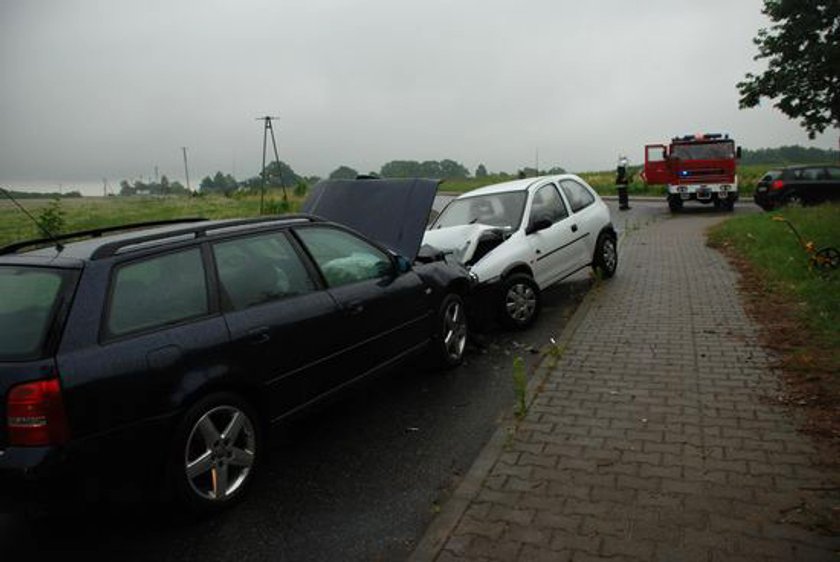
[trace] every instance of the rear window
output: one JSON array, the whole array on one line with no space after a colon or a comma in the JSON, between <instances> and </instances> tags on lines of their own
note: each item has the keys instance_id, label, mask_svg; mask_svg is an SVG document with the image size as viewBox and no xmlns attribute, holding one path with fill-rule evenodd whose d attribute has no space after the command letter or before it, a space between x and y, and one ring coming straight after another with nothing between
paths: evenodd
<instances>
[{"instance_id":1,"label":"rear window","mask_svg":"<svg viewBox=\"0 0 840 562\"><path fill-rule=\"evenodd\" d=\"M1 266L0 271L0 361L16 361L38 359L45 354L45 345L60 299L70 281L72 273L62 270L41 268L10 266Z\"/></svg>"}]
</instances>

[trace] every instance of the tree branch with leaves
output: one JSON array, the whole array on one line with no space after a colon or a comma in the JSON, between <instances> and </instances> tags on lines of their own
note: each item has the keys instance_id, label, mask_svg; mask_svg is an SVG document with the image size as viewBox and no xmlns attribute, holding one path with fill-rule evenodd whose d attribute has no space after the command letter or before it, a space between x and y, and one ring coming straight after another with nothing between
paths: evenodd
<instances>
[{"instance_id":1,"label":"tree branch with leaves","mask_svg":"<svg viewBox=\"0 0 840 562\"><path fill-rule=\"evenodd\" d=\"M758 106L762 97L774 101L774 106L792 119L799 119L811 139L829 128L840 128L840 0L764 0L763 12L773 23L769 29L760 29L754 41L759 50L754 60L767 59L767 69L759 75L747 73L744 80L736 84L740 95L739 105L742 109Z\"/></svg>"}]
</instances>

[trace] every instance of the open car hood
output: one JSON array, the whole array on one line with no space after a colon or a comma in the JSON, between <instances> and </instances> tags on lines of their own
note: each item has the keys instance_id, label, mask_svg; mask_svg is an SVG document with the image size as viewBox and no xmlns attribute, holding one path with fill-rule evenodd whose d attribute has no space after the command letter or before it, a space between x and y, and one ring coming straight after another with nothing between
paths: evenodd
<instances>
[{"instance_id":1,"label":"open car hood","mask_svg":"<svg viewBox=\"0 0 840 562\"><path fill-rule=\"evenodd\" d=\"M421 179L361 179L357 180L323 180L316 184L303 204L302 211L351 227L412 261L416 258L430 214L439 182L435 180Z\"/></svg>"},{"instance_id":2,"label":"open car hood","mask_svg":"<svg viewBox=\"0 0 840 562\"><path fill-rule=\"evenodd\" d=\"M424 236L423 242L444 252L449 253L460 263L468 263L472 258L484 233L496 231L501 232L500 227L481 224L468 224L427 230Z\"/></svg>"}]
</instances>

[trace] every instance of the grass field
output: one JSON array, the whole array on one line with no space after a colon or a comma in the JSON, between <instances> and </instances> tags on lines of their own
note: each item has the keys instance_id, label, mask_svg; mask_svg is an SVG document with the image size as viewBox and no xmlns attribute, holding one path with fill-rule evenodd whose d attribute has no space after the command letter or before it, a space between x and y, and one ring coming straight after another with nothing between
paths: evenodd
<instances>
[{"instance_id":1,"label":"grass field","mask_svg":"<svg viewBox=\"0 0 840 562\"><path fill-rule=\"evenodd\" d=\"M783 302L790 304L797 320L809 331L808 341L819 351L830 353L834 368L840 372L840 269L821 274L810 268L807 255L792 232L786 224L771 220L773 216L783 216L792 222L807 241L813 241L817 249L828 246L840 248L840 204L827 204L814 207L784 209L776 212L736 216L715 227L710 233L710 242L713 246L730 250L747 260L757 273L759 286L752 288L765 299L765 306L770 311ZM807 353L815 353L814 348Z\"/></svg>"},{"instance_id":2,"label":"grass field","mask_svg":"<svg viewBox=\"0 0 840 562\"><path fill-rule=\"evenodd\" d=\"M59 206L63 219L65 232L127 223L188 217L224 218L259 216L260 202L259 194L241 197L206 196L190 197L92 197L61 199ZM0 199L0 246L18 240L43 237L32 221L7 199ZM37 219L53 201L27 199L18 202ZM281 212L282 191L267 193L264 208L268 214ZM290 210L297 210L302 200L289 193Z\"/></svg>"}]
</instances>

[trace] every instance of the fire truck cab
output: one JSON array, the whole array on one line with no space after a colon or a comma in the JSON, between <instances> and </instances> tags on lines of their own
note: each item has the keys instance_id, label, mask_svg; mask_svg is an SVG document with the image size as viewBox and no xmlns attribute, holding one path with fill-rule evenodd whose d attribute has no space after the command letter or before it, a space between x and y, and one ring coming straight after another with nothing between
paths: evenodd
<instances>
[{"instance_id":1,"label":"fire truck cab","mask_svg":"<svg viewBox=\"0 0 840 562\"><path fill-rule=\"evenodd\" d=\"M736 172L736 159L740 158L741 150L728 135L718 134L698 134L672 138L670 145L658 144L645 145L645 161L642 177L647 184L667 186L667 199L671 212L678 212L686 201L696 201L703 204L714 204L716 208L732 211L738 198L738 180Z\"/></svg>"}]
</instances>

